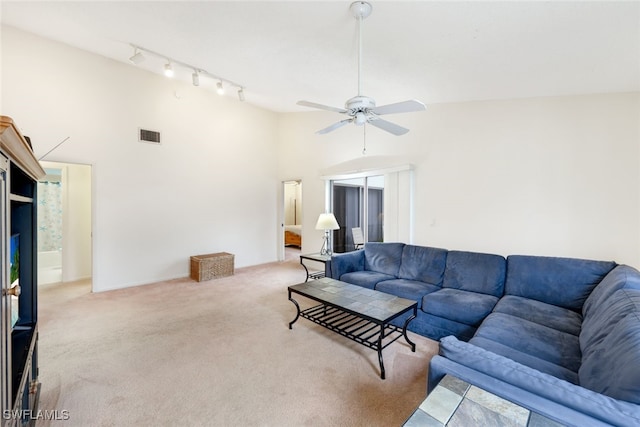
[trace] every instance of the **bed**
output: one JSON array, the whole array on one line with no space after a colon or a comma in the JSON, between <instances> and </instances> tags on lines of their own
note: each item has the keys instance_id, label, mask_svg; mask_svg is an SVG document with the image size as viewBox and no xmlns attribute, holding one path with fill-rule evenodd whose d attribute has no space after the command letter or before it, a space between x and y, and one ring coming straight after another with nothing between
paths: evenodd
<instances>
[{"instance_id":1,"label":"bed","mask_svg":"<svg viewBox=\"0 0 640 427\"><path fill-rule=\"evenodd\" d=\"M284 237L285 241L285 246L294 246L301 247L301 225L285 225Z\"/></svg>"}]
</instances>

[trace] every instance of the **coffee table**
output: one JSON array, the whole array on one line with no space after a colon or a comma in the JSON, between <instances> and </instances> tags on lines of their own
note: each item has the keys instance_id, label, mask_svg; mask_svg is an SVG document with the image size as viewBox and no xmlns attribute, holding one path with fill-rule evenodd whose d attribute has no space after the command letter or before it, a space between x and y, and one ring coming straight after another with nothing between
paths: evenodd
<instances>
[{"instance_id":1,"label":"coffee table","mask_svg":"<svg viewBox=\"0 0 640 427\"><path fill-rule=\"evenodd\" d=\"M290 330L299 317L303 317L339 334L374 350L378 353L381 379L385 379L385 370L383 361L382 350L401 337L405 339L415 353L415 344L407 337L407 326L417 315L417 302L392 295L328 278L321 279L294 285L288 287L288 298L296 306L297 312L296 316L289 324ZM316 301L320 304L301 311L298 302L291 297L294 293ZM391 321L408 312L412 312L410 316L406 319L402 328L391 324Z\"/></svg>"}]
</instances>

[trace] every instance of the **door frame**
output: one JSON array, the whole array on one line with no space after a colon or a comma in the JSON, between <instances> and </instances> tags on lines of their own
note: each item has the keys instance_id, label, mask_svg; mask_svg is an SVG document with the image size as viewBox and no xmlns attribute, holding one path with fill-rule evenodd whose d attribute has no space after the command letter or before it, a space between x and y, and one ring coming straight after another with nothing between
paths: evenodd
<instances>
[{"instance_id":1,"label":"door frame","mask_svg":"<svg viewBox=\"0 0 640 427\"><path fill-rule=\"evenodd\" d=\"M62 273L62 282L69 281L90 280L93 292L93 278L95 271L95 259L94 261L95 247L94 231L95 225L95 205L96 201L95 192L95 165L90 163L71 162L60 160L42 160L43 168L58 168L62 171L63 193L63 215L62 219L63 223L63 230ZM71 262L69 258L69 244L68 240L69 218L68 172L68 168L73 166L89 167L90 184L87 196L90 198L90 211L88 220L90 229L89 233L91 241L89 245L91 253L90 256L89 277L68 277L69 263ZM65 246L67 250L65 256ZM67 275L64 274L67 269Z\"/></svg>"},{"instance_id":2,"label":"door frame","mask_svg":"<svg viewBox=\"0 0 640 427\"><path fill-rule=\"evenodd\" d=\"M325 181L325 205L328 212L331 208L332 184L333 180L345 180L359 178L366 178L383 175L385 182L384 205L384 229L383 233L385 241L400 241L408 243L414 243L414 202L415 198L414 169L412 164L407 163L394 166L386 167L382 166L359 170L329 173L322 174L319 178ZM366 242L369 236L363 231ZM402 206L402 210L398 210L398 206Z\"/></svg>"},{"instance_id":3,"label":"door frame","mask_svg":"<svg viewBox=\"0 0 640 427\"><path fill-rule=\"evenodd\" d=\"M277 235L277 261L284 261L285 259L284 225L285 219L285 186L295 182L301 186L300 207L300 224L304 224L303 220L304 216L303 203L304 198L302 194L303 188L303 178L294 178L282 180L279 187L278 195L279 203L278 201Z\"/></svg>"}]
</instances>

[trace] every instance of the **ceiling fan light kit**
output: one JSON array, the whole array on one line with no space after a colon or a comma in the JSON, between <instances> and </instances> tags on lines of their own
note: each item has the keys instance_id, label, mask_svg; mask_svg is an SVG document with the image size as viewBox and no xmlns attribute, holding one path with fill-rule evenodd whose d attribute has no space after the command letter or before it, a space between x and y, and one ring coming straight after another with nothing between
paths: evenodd
<instances>
[{"instance_id":1,"label":"ceiling fan light kit","mask_svg":"<svg viewBox=\"0 0 640 427\"><path fill-rule=\"evenodd\" d=\"M344 114L349 117L318 131L317 134L324 134L337 129L349 123L353 123L359 126L365 125L367 123L398 136L406 133L410 130L379 117L382 115L421 111L427 109L421 101L411 100L376 107L375 100L362 94L362 21L370 15L373 9L370 3L363 1L355 1L350 6L350 10L358 22L358 95L347 100L344 108L333 107L307 101L298 101L298 105Z\"/></svg>"},{"instance_id":2,"label":"ceiling fan light kit","mask_svg":"<svg viewBox=\"0 0 640 427\"><path fill-rule=\"evenodd\" d=\"M362 18L363 19L368 17L371 13L373 8L371 4L367 2L363 1L357 1L350 4L350 9L355 18L358 19Z\"/></svg>"}]
</instances>

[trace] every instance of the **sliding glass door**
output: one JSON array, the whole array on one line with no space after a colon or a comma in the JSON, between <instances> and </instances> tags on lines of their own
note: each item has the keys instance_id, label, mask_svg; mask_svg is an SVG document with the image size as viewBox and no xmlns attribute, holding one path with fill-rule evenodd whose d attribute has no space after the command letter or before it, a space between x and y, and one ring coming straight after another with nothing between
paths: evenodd
<instances>
[{"instance_id":1,"label":"sliding glass door","mask_svg":"<svg viewBox=\"0 0 640 427\"><path fill-rule=\"evenodd\" d=\"M340 230L335 230L333 236L333 251L337 253L347 252L355 250L353 235L353 228L360 228L365 242L384 241L384 175L376 176L350 179L336 180L331 180L331 198L332 210L340 226Z\"/></svg>"}]
</instances>

